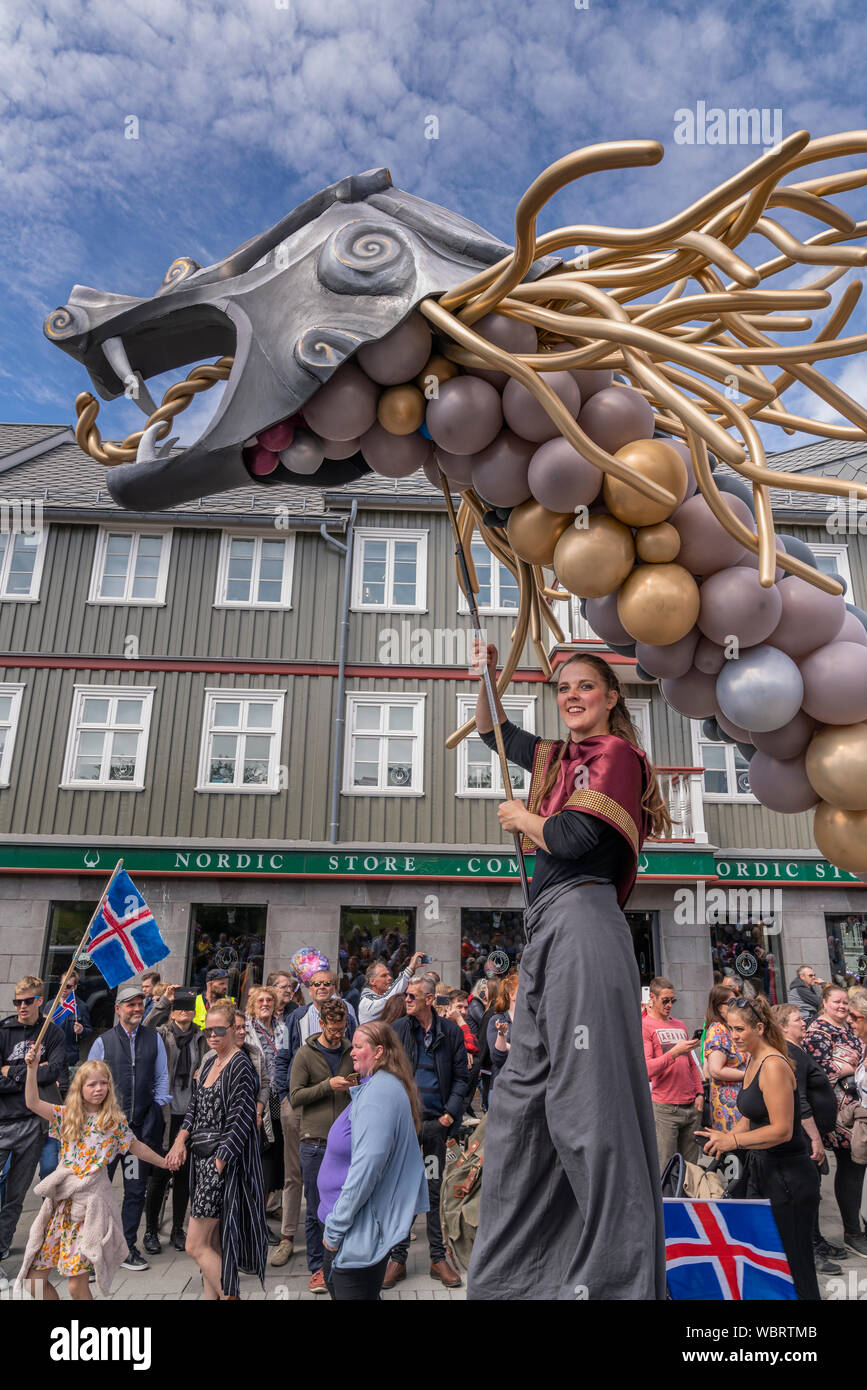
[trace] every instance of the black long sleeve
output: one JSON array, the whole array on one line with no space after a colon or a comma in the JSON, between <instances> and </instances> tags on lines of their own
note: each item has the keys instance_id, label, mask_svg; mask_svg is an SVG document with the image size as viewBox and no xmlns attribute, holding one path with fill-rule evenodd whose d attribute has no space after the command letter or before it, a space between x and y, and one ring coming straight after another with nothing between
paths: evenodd
<instances>
[{"instance_id":1,"label":"black long sleeve","mask_svg":"<svg viewBox=\"0 0 867 1390\"><path fill-rule=\"evenodd\" d=\"M507 719L501 725L505 751L508 760L528 771L532 770L534 752L540 736L526 732ZM495 750L497 745L495 731L478 734L488 748Z\"/></svg>"}]
</instances>

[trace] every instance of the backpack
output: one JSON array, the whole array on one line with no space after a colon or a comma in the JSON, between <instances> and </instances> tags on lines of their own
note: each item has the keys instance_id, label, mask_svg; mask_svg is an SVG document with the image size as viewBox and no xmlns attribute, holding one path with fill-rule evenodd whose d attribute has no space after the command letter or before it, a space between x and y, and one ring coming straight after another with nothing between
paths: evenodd
<instances>
[{"instance_id":1,"label":"backpack","mask_svg":"<svg viewBox=\"0 0 867 1390\"><path fill-rule=\"evenodd\" d=\"M447 1246L455 1261L464 1269L468 1268L474 1240L478 1229L485 1132L487 1116L483 1116L475 1128L465 1151L453 1162L447 1165L441 1188L440 1209L441 1225Z\"/></svg>"}]
</instances>

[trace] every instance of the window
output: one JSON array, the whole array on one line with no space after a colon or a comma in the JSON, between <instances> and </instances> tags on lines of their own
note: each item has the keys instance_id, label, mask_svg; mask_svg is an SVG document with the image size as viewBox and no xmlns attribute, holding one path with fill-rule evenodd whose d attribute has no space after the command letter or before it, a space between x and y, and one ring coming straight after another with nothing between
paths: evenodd
<instances>
[{"instance_id":1,"label":"window","mask_svg":"<svg viewBox=\"0 0 867 1390\"><path fill-rule=\"evenodd\" d=\"M867 913L831 914L825 913L825 920L832 982L848 987L864 984L867 979Z\"/></svg>"},{"instance_id":2,"label":"window","mask_svg":"<svg viewBox=\"0 0 867 1390\"><path fill-rule=\"evenodd\" d=\"M817 568L826 574L835 576L846 581L846 592L845 597L847 602L855 602L852 593L852 581L847 544L817 543L810 541L808 543L816 558Z\"/></svg>"},{"instance_id":3,"label":"window","mask_svg":"<svg viewBox=\"0 0 867 1390\"><path fill-rule=\"evenodd\" d=\"M262 983L268 905L192 905L191 907L192 933L190 958L187 975L193 988L200 993L204 992L206 973L214 967L227 971L227 994L244 1010L250 989Z\"/></svg>"},{"instance_id":4,"label":"window","mask_svg":"<svg viewBox=\"0 0 867 1390\"><path fill-rule=\"evenodd\" d=\"M164 604L171 540L171 532L127 532L100 530L97 537L89 601L95 603L149 605Z\"/></svg>"},{"instance_id":5,"label":"window","mask_svg":"<svg viewBox=\"0 0 867 1390\"><path fill-rule=\"evenodd\" d=\"M0 786L9 786L10 772L24 686L20 684L0 684Z\"/></svg>"},{"instance_id":6,"label":"window","mask_svg":"<svg viewBox=\"0 0 867 1390\"><path fill-rule=\"evenodd\" d=\"M746 798L753 802L757 799L752 795L749 784L749 764L734 744L717 743L704 739L701 734L701 724L692 720L692 728L695 765L704 767L703 790L705 800Z\"/></svg>"},{"instance_id":7,"label":"window","mask_svg":"<svg viewBox=\"0 0 867 1390\"><path fill-rule=\"evenodd\" d=\"M475 732L458 746L457 781L457 796L482 796L502 798L504 794L499 757L496 749L490 750ZM535 733L535 696L506 696L502 703L511 722L531 733ZM525 795L529 792L530 773L510 761L508 767L514 795ZM475 695L458 695L458 724L463 725L475 712L476 699Z\"/></svg>"},{"instance_id":8,"label":"window","mask_svg":"<svg viewBox=\"0 0 867 1390\"><path fill-rule=\"evenodd\" d=\"M0 598L7 601L34 602L38 601L48 530L45 526L40 532L35 534L18 531L0 532Z\"/></svg>"},{"instance_id":9,"label":"window","mask_svg":"<svg viewBox=\"0 0 867 1390\"><path fill-rule=\"evenodd\" d=\"M75 686L71 721L61 786L65 788L108 788L114 790L143 790L149 728L154 689L135 686Z\"/></svg>"},{"instance_id":10,"label":"window","mask_svg":"<svg viewBox=\"0 0 867 1390\"><path fill-rule=\"evenodd\" d=\"M367 795L423 794L423 725L424 695L385 698L378 695L348 694L347 699L347 736L344 769L344 794Z\"/></svg>"},{"instance_id":11,"label":"window","mask_svg":"<svg viewBox=\"0 0 867 1390\"><path fill-rule=\"evenodd\" d=\"M50 905L47 939L40 975L44 982L44 1005L46 1009L51 1005L97 905L95 900L91 902L52 901ZM90 957L85 954L78 957L76 967L79 982L76 988L76 998L87 1006L94 1034L98 1035L113 1027L116 1021L114 1009L115 988L109 988L97 967L91 963ZM87 1034L81 1041L81 1053L85 1058L95 1038Z\"/></svg>"},{"instance_id":12,"label":"window","mask_svg":"<svg viewBox=\"0 0 867 1390\"><path fill-rule=\"evenodd\" d=\"M477 604L480 612L509 614L515 612L519 605L519 591L517 582L508 568L494 557L483 542L474 539L472 546L472 557L479 585ZM470 611L465 597L459 585L459 611L465 613Z\"/></svg>"},{"instance_id":13,"label":"window","mask_svg":"<svg viewBox=\"0 0 867 1390\"><path fill-rule=\"evenodd\" d=\"M345 973L350 960L356 961L353 975L359 975L364 968L361 962L362 949L371 948L373 961L385 959L395 977L406 964L415 950L416 912L414 908L360 908L340 907L340 934L339 957L341 974Z\"/></svg>"},{"instance_id":14,"label":"window","mask_svg":"<svg viewBox=\"0 0 867 1390\"><path fill-rule=\"evenodd\" d=\"M422 531L396 531L384 529L366 528L355 531L356 541L354 551L352 609L375 609L395 611L426 611L426 597L427 532Z\"/></svg>"},{"instance_id":15,"label":"window","mask_svg":"<svg viewBox=\"0 0 867 1390\"><path fill-rule=\"evenodd\" d=\"M197 790L213 792L276 792L280 790L279 769L284 693L208 689L205 693L206 699L202 746Z\"/></svg>"},{"instance_id":16,"label":"window","mask_svg":"<svg viewBox=\"0 0 867 1390\"><path fill-rule=\"evenodd\" d=\"M741 980L741 994L748 999L762 992L771 1005L786 1002L786 978L781 953L781 925L773 908L773 899L780 895L780 890L753 889L754 902L733 914L720 914L719 921L709 923L712 965L716 976L733 976ZM739 891L744 897L748 896L744 889Z\"/></svg>"},{"instance_id":17,"label":"window","mask_svg":"<svg viewBox=\"0 0 867 1390\"><path fill-rule=\"evenodd\" d=\"M649 698L626 698L625 703L637 730L642 748L649 758L651 757L651 731L650 712L651 702Z\"/></svg>"},{"instance_id":18,"label":"window","mask_svg":"<svg viewBox=\"0 0 867 1390\"><path fill-rule=\"evenodd\" d=\"M290 608L295 538L291 536L279 539L261 535L243 536L223 533L219 561L215 607Z\"/></svg>"}]
</instances>

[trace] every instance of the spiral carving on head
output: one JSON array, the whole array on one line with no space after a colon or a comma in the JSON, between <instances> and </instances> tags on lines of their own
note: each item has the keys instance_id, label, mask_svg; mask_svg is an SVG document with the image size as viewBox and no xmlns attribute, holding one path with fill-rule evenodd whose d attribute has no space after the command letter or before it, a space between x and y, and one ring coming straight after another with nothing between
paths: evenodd
<instances>
[{"instance_id":1,"label":"spiral carving on head","mask_svg":"<svg viewBox=\"0 0 867 1390\"><path fill-rule=\"evenodd\" d=\"M52 338L58 339L67 337L83 332L84 327L75 311L66 306L60 306L46 317L44 324L46 334Z\"/></svg>"},{"instance_id":2,"label":"spiral carving on head","mask_svg":"<svg viewBox=\"0 0 867 1390\"><path fill-rule=\"evenodd\" d=\"M173 261L169 267L157 292L159 295L172 288L182 281L187 279L201 268L196 261L189 257L179 257Z\"/></svg>"},{"instance_id":3,"label":"spiral carving on head","mask_svg":"<svg viewBox=\"0 0 867 1390\"><path fill-rule=\"evenodd\" d=\"M318 327L306 331L295 345L294 354L299 364L322 380L326 380L340 364L361 345L362 340L360 336L332 328Z\"/></svg>"},{"instance_id":4,"label":"spiral carving on head","mask_svg":"<svg viewBox=\"0 0 867 1390\"><path fill-rule=\"evenodd\" d=\"M318 269L320 280L336 293L382 294L402 291L414 276L414 260L410 244L403 232L378 222L359 220L351 222L337 230L321 250Z\"/></svg>"}]
</instances>

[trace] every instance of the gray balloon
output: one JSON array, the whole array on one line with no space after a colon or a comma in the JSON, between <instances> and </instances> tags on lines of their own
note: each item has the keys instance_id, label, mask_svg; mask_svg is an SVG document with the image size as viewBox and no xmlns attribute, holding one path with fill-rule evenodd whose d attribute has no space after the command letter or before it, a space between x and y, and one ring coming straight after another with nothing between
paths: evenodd
<instances>
[{"instance_id":1,"label":"gray balloon","mask_svg":"<svg viewBox=\"0 0 867 1390\"><path fill-rule=\"evenodd\" d=\"M699 635L697 629L693 628L684 637L673 643L665 645L656 645L636 643L636 657L645 669L658 677L669 680L685 676L693 664L693 658Z\"/></svg>"},{"instance_id":2,"label":"gray balloon","mask_svg":"<svg viewBox=\"0 0 867 1390\"><path fill-rule=\"evenodd\" d=\"M743 742L752 744L750 731L737 725L730 720L717 708L715 717L720 730L736 743Z\"/></svg>"},{"instance_id":3,"label":"gray balloon","mask_svg":"<svg viewBox=\"0 0 867 1390\"><path fill-rule=\"evenodd\" d=\"M691 454L688 444L684 441L665 434L661 431L655 431L653 437L662 439L672 447L681 457L685 463L687 471L687 489L684 497L685 501L695 494L698 489L698 484L694 473Z\"/></svg>"},{"instance_id":4,"label":"gray balloon","mask_svg":"<svg viewBox=\"0 0 867 1390\"><path fill-rule=\"evenodd\" d=\"M582 404L586 402L591 396L613 384L614 375L613 370L567 368L580 389ZM573 342L561 341L551 346L550 351L557 353L575 350L582 345Z\"/></svg>"},{"instance_id":5,"label":"gray balloon","mask_svg":"<svg viewBox=\"0 0 867 1390\"><path fill-rule=\"evenodd\" d=\"M777 626L782 614L782 599L777 587L763 588L759 582L758 572L742 566L732 566L710 575L703 582L700 592L700 609L697 623L702 633L713 641L723 646L733 637L744 647L752 647L764 641Z\"/></svg>"},{"instance_id":6,"label":"gray balloon","mask_svg":"<svg viewBox=\"0 0 867 1390\"><path fill-rule=\"evenodd\" d=\"M618 589L600 598L592 598L585 601L585 610L583 615L594 632L607 643L614 642L623 645L629 645L633 640L620 621L617 609Z\"/></svg>"},{"instance_id":7,"label":"gray balloon","mask_svg":"<svg viewBox=\"0 0 867 1390\"><path fill-rule=\"evenodd\" d=\"M636 678L642 681L655 683L658 679L653 676L642 667L640 662L636 662L635 671Z\"/></svg>"},{"instance_id":8,"label":"gray balloon","mask_svg":"<svg viewBox=\"0 0 867 1390\"><path fill-rule=\"evenodd\" d=\"M653 409L648 401L638 391L628 386L613 385L596 392L582 408L578 420L579 427L600 447L613 454L625 445L636 440L652 438L654 429Z\"/></svg>"},{"instance_id":9,"label":"gray balloon","mask_svg":"<svg viewBox=\"0 0 867 1390\"><path fill-rule=\"evenodd\" d=\"M348 458L360 450L360 438L356 437L345 441L322 438L322 442L324 457L330 460L340 460Z\"/></svg>"},{"instance_id":10,"label":"gray balloon","mask_svg":"<svg viewBox=\"0 0 867 1390\"><path fill-rule=\"evenodd\" d=\"M381 385L393 385L411 381L421 372L430 358L432 341L431 331L425 319L418 313L413 313L397 327L384 337L364 345L357 353L357 361L370 378Z\"/></svg>"},{"instance_id":11,"label":"gray balloon","mask_svg":"<svg viewBox=\"0 0 867 1390\"><path fill-rule=\"evenodd\" d=\"M846 606L842 595L829 595L803 579L789 575L780 581L778 588L783 603L780 621L767 640L769 645L779 648L792 658L798 659L833 641L840 631L846 614Z\"/></svg>"},{"instance_id":12,"label":"gray balloon","mask_svg":"<svg viewBox=\"0 0 867 1390\"><path fill-rule=\"evenodd\" d=\"M746 548L732 537L714 515L703 496L697 494L684 502L670 519L681 537L681 546L676 562L694 575L705 576L737 564L746 557ZM752 514L740 498L731 496L726 499L726 504L734 515L754 530Z\"/></svg>"},{"instance_id":13,"label":"gray balloon","mask_svg":"<svg viewBox=\"0 0 867 1390\"><path fill-rule=\"evenodd\" d=\"M717 471L715 478L716 485L719 490L738 497L743 501L754 517L755 515L755 505L752 487L740 478Z\"/></svg>"},{"instance_id":14,"label":"gray balloon","mask_svg":"<svg viewBox=\"0 0 867 1390\"><path fill-rule=\"evenodd\" d=\"M693 667L684 675L677 678L661 680L660 687L664 697L669 705L679 713L693 719L701 719L714 715L716 707L715 690L715 678L698 671Z\"/></svg>"},{"instance_id":15,"label":"gray balloon","mask_svg":"<svg viewBox=\"0 0 867 1390\"><path fill-rule=\"evenodd\" d=\"M746 761L751 764L756 751L753 745L742 741L735 741L735 745Z\"/></svg>"},{"instance_id":16,"label":"gray balloon","mask_svg":"<svg viewBox=\"0 0 867 1390\"><path fill-rule=\"evenodd\" d=\"M390 478L407 477L421 467L432 456L432 447L429 441L417 433L404 436L391 435L378 422L361 437L361 451L365 460L375 472Z\"/></svg>"},{"instance_id":17,"label":"gray balloon","mask_svg":"<svg viewBox=\"0 0 867 1390\"><path fill-rule=\"evenodd\" d=\"M816 557L811 548L802 540L783 532L779 537L783 544L785 549L788 554L803 561L817 569Z\"/></svg>"},{"instance_id":18,"label":"gray balloon","mask_svg":"<svg viewBox=\"0 0 867 1390\"><path fill-rule=\"evenodd\" d=\"M458 486L460 490L464 490L472 486L472 469L474 456L451 454L441 449L434 448L434 457L448 477L449 481Z\"/></svg>"},{"instance_id":19,"label":"gray balloon","mask_svg":"<svg viewBox=\"0 0 867 1390\"><path fill-rule=\"evenodd\" d=\"M330 440L347 441L359 437L375 423L379 389L353 361L343 365L303 406L304 419L309 428L322 437Z\"/></svg>"},{"instance_id":20,"label":"gray balloon","mask_svg":"<svg viewBox=\"0 0 867 1390\"><path fill-rule=\"evenodd\" d=\"M594 502L602 489L603 472L571 446L565 438L558 434L535 450L531 458L528 479L532 496L549 510L561 513L571 512L579 505L589 505Z\"/></svg>"},{"instance_id":21,"label":"gray balloon","mask_svg":"<svg viewBox=\"0 0 867 1390\"><path fill-rule=\"evenodd\" d=\"M774 811L784 813L796 813L805 811L817 805L820 799L807 778L804 756L799 756L786 760L780 760L757 750L750 762L749 782L751 791L763 805Z\"/></svg>"},{"instance_id":22,"label":"gray balloon","mask_svg":"<svg viewBox=\"0 0 867 1390\"><path fill-rule=\"evenodd\" d=\"M426 424L434 443L447 452L460 455L476 454L493 442L502 427L503 413L500 395L491 384L475 376L461 375L440 384L438 396L429 401L426 413Z\"/></svg>"},{"instance_id":23,"label":"gray balloon","mask_svg":"<svg viewBox=\"0 0 867 1390\"><path fill-rule=\"evenodd\" d=\"M843 640L867 646L867 630L853 613L847 611L843 624L835 640Z\"/></svg>"},{"instance_id":24,"label":"gray balloon","mask_svg":"<svg viewBox=\"0 0 867 1390\"><path fill-rule=\"evenodd\" d=\"M293 442L279 454L281 463L289 470L302 475L309 475L315 473L325 459L324 441L310 430L295 428Z\"/></svg>"},{"instance_id":25,"label":"gray balloon","mask_svg":"<svg viewBox=\"0 0 867 1390\"><path fill-rule=\"evenodd\" d=\"M805 752L816 728L816 722L801 709L789 723L776 730L767 732L751 731L750 739L760 751L776 759L785 760L798 757Z\"/></svg>"},{"instance_id":26,"label":"gray balloon","mask_svg":"<svg viewBox=\"0 0 867 1390\"><path fill-rule=\"evenodd\" d=\"M702 635L697 644L693 658L693 662L697 669L709 675L717 675L726 661L724 648Z\"/></svg>"},{"instance_id":27,"label":"gray balloon","mask_svg":"<svg viewBox=\"0 0 867 1390\"><path fill-rule=\"evenodd\" d=\"M555 438L560 433L557 425L534 395L515 378L506 384L502 399L503 413L508 426L524 439L538 444ZM577 416L581 406L580 390L569 371L538 373L539 379L551 388L573 418Z\"/></svg>"},{"instance_id":28,"label":"gray balloon","mask_svg":"<svg viewBox=\"0 0 867 1390\"><path fill-rule=\"evenodd\" d=\"M715 716L710 716L703 721L702 726L702 737L710 741L717 742L721 742L720 731Z\"/></svg>"},{"instance_id":29,"label":"gray balloon","mask_svg":"<svg viewBox=\"0 0 867 1390\"><path fill-rule=\"evenodd\" d=\"M855 616L867 632L867 612L854 604L848 603L846 605L847 612Z\"/></svg>"},{"instance_id":30,"label":"gray balloon","mask_svg":"<svg viewBox=\"0 0 867 1390\"><path fill-rule=\"evenodd\" d=\"M737 660L728 661L716 678L716 700L724 715L742 728L761 732L779 728L793 719L801 705L804 688L800 670L794 661L779 649L763 644L743 651Z\"/></svg>"},{"instance_id":31,"label":"gray balloon","mask_svg":"<svg viewBox=\"0 0 867 1390\"><path fill-rule=\"evenodd\" d=\"M507 316L491 313L478 320L473 326L473 331L494 345L514 355L535 354L538 348L537 332L533 325ZM510 379L507 372L466 366L463 371L487 381L501 391Z\"/></svg>"},{"instance_id":32,"label":"gray balloon","mask_svg":"<svg viewBox=\"0 0 867 1390\"><path fill-rule=\"evenodd\" d=\"M799 662L804 685L803 709L821 723L836 724L858 723L867 719L867 647L848 641L837 640L812 652Z\"/></svg>"},{"instance_id":33,"label":"gray balloon","mask_svg":"<svg viewBox=\"0 0 867 1390\"><path fill-rule=\"evenodd\" d=\"M744 558L738 562L738 566L758 571L759 566L759 559L757 554L750 551L745 551ZM775 567L774 580L777 584L785 577L786 573L780 566ZM785 548L780 537L776 535L775 542L777 551L785 554Z\"/></svg>"},{"instance_id":34,"label":"gray balloon","mask_svg":"<svg viewBox=\"0 0 867 1390\"><path fill-rule=\"evenodd\" d=\"M531 495L528 480L528 471L533 446L527 441L520 438L509 429L503 429L489 446L475 455L472 468L473 487L493 505L511 507L528 500Z\"/></svg>"}]
</instances>

